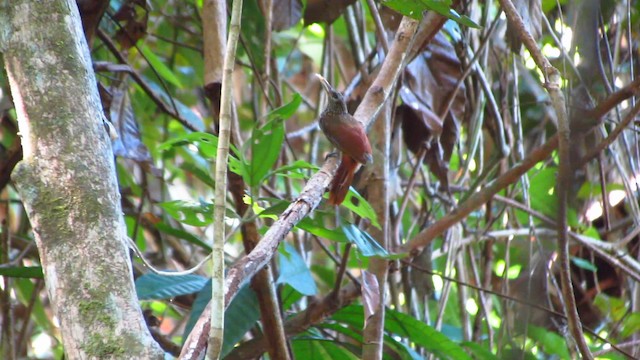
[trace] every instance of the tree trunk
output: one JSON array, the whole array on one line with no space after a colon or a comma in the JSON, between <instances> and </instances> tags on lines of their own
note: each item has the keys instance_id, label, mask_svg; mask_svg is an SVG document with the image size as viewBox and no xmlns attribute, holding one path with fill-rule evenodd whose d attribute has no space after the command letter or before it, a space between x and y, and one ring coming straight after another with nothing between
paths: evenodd
<instances>
[{"instance_id":1,"label":"tree trunk","mask_svg":"<svg viewBox=\"0 0 640 360\"><path fill-rule=\"evenodd\" d=\"M103 124L103 115L88 47L85 40L76 3L72 0L50 0L46 1L3 1L0 6L0 44L17 114L24 155L13 176L33 227L48 290L55 314L59 321L66 355L70 359L160 359L164 355L150 335L142 316L134 289L124 226L110 140Z\"/></svg>"}]
</instances>

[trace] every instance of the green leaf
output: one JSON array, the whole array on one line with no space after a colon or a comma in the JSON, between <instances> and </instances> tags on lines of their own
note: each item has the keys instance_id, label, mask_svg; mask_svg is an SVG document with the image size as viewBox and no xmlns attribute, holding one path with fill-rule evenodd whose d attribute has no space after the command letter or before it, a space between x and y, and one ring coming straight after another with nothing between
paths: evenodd
<instances>
[{"instance_id":1,"label":"green leaf","mask_svg":"<svg viewBox=\"0 0 640 360\"><path fill-rule=\"evenodd\" d=\"M163 79L179 88L183 88L182 84L170 68L165 65L165 62L155 55L155 53L149 49L146 45L139 46L139 48L143 55L148 60L150 64L155 70Z\"/></svg>"},{"instance_id":2,"label":"green leaf","mask_svg":"<svg viewBox=\"0 0 640 360\"><path fill-rule=\"evenodd\" d=\"M254 187L260 184L265 176L270 170L278 159L281 152L285 134L284 129L284 119L280 118L276 118L266 123L264 126L255 129L251 140L252 148L252 158L250 166L251 171L249 178L244 180L251 186Z\"/></svg>"},{"instance_id":3,"label":"green leaf","mask_svg":"<svg viewBox=\"0 0 640 360\"><path fill-rule=\"evenodd\" d=\"M624 319L622 323L622 330L620 334L621 338L626 338L634 334L638 333L640 330L640 312L634 312Z\"/></svg>"},{"instance_id":4,"label":"green leaf","mask_svg":"<svg viewBox=\"0 0 640 360\"><path fill-rule=\"evenodd\" d=\"M324 238L331 241L342 242L349 242L349 240L345 234L344 231L339 228L337 229L327 229L326 224L322 221L322 217L311 218L307 217L301 220L296 226L298 228L308 232L316 236Z\"/></svg>"},{"instance_id":5,"label":"green leaf","mask_svg":"<svg viewBox=\"0 0 640 360\"><path fill-rule=\"evenodd\" d=\"M209 203L180 200L175 200L157 204L164 209L171 216L175 219L183 223L194 226L205 226L212 223L213 206Z\"/></svg>"},{"instance_id":6,"label":"green leaf","mask_svg":"<svg viewBox=\"0 0 640 360\"><path fill-rule=\"evenodd\" d=\"M369 220L373 226L379 229L382 229L378 221L375 211L367 200L351 187L342 205L356 214L361 217ZM358 204L355 206L353 199L358 199L354 202Z\"/></svg>"},{"instance_id":7,"label":"green leaf","mask_svg":"<svg viewBox=\"0 0 640 360\"><path fill-rule=\"evenodd\" d=\"M315 295L317 291L316 285L311 273L304 260L299 254L293 246L286 242L279 249L280 255L279 259L280 271L280 275L276 282L277 284L281 284L285 283L290 285L300 293L307 296Z\"/></svg>"},{"instance_id":8,"label":"green leaf","mask_svg":"<svg viewBox=\"0 0 640 360\"><path fill-rule=\"evenodd\" d=\"M360 358L350 351L346 349L333 339L320 339L304 337L298 337L291 342L292 347L294 354L294 358L298 359L313 360L340 359L351 359L356 360Z\"/></svg>"},{"instance_id":9,"label":"green leaf","mask_svg":"<svg viewBox=\"0 0 640 360\"><path fill-rule=\"evenodd\" d=\"M35 278L42 279L44 278L42 268L41 266L23 267L4 266L0 266L0 275L3 276L17 278Z\"/></svg>"},{"instance_id":10,"label":"green leaf","mask_svg":"<svg viewBox=\"0 0 640 360\"><path fill-rule=\"evenodd\" d=\"M185 162L180 165L181 169L192 174L201 181L210 187L210 188L215 189L215 182L213 178L209 175L209 171L206 170L193 163L189 162Z\"/></svg>"},{"instance_id":11,"label":"green leaf","mask_svg":"<svg viewBox=\"0 0 640 360\"><path fill-rule=\"evenodd\" d=\"M200 247L208 253L212 251L211 246L201 240L197 237L188 232L182 230L176 229L162 222L155 224L156 229L162 232L176 237L187 241L191 243Z\"/></svg>"},{"instance_id":12,"label":"green leaf","mask_svg":"<svg viewBox=\"0 0 640 360\"><path fill-rule=\"evenodd\" d=\"M302 97L297 93L295 93L292 100L288 103L274 110L267 115L269 120L273 120L278 118L283 119L288 119L295 114L297 110L302 102Z\"/></svg>"},{"instance_id":13,"label":"green leaf","mask_svg":"<svg viewBox=\"0 0 640 360\"><path fill-rule=\"evenodd\" d=\"M256 323L260 316L258 300L253 290L246 283L238 292L225 311L225 318L223 342L222 357L226 356L242 338ZM211 299L212 287L210 279L196 297L188 320L185 326L185 330L183 334L183 341L186 340L203 311Z\"/></svg>"},{"instance_id":14,"label":"green leaf","mask_svg":"<svg viewBox=\"0 0 640 360\"><path fill-rule=\"evenodd\" d=\"M414 318L409 315L387 308L385 311L385 330L398 336L403 337L433 353L438 357L442 359L471 360L471 357L465 352L463 348L446 336L425 323ZM363 324L363 307L360 305L351 305L346 307L334 314L333 319L340 322L344 322L358 328L362 328Z\"/></svg>"},{"instance_id":15,"label":"green leaf","mask_svg":"<svg viewBox=\"0 0 640 360\"><path fill-rule=\"evenodd\" d=\"M482 360L499 360L499 358L491 352L491 351L480 344L470 341L466 341L461 343L474 357L475 359Z\"/></svg>"},{"instance_id":16,"label":"green leaf","mask_svg":"<svg viewBox=\"0 0 640 360\"><path fill-rule=\"evenodd\" d=\"M191 144L196 146L200 155L206 159L215 159L217 155L218 137L209 133L201 132L193 132L174 137L158 146L158 151L167 151L175 147ZM247 172L245 162L243 156L234 145L230 145L230 151L234 154L228 157L229 169L235 173L244 177Z\"/></svg>"},{"instance_id":17,"label":"green leaf","mask_svg":"<svg viewBox=\"0 0 640 360\"><path fill-rule=\"evenodd\" d=\"M371 237L368 233L360 229L356 226L352 224L348 224L341 227L345 235L350 242L357 246L358 250L364 257L377 256L385 257L389 255L387 251L379 245L377 241Z\"/></svg>"},{"instance_id":18,"label":"green leaf","mask_svg":"<svg viewBox=\"0 0 640 360\"><path fill-rule=\"evenodd\" d=\"M594 264L589 261L582 258L576 257L571 257L570 259L572 263L578 267L589 271L596 272L597 268Z\"/></svg>"},{"instance_id":19,"label":"green leaf","mask_svg":"<svg viewBox=\"0 0 640 360\"><path fill-rule=\"evenodd\" d=\"M196 146L202 156L208 159L215 159L217 153L218 137L209 133L201 132L192 132L175 137L161 144L157 149L161 151L165 151L177 146L181 146L189 144L192 144Z\"/></svg>"},{"instance_id":20,"label":"green leaf","mask_svg":"<svg viewBox=\"0 0 640 360\"><path fill-rule=\"evenodd\" d=\"M562 359L571 359L570 355L567 348L567 343L565 338L556 333L537 326L529 325L528 330L528 336L538 342L543 348L546 353L552 355L558 355Z\"/></svg>"},{"instance_id":21,"label":"green leaf","mask_svg":"<svg viewBox=\"0 0 640 360\"><path fill-rule=\"evenodd\" d=\"M204 287L207 282L207 278L197 275L165 276L153 273L149 273L141 276L135 281L136 291L140 300L148 300L167 299L182 295L190 294L198 292Z\"/></svg>"},{"instance_id":22,"label":"green leaf","mask_svg":"<svg viewBox=\"0 0 640 360\"><path fill-rule=\"evenodd\" d=\"M303 160L298 160L293 163L288 165L284 165L269 173L266 177L272 176L276 174L287 173L295 171L299 171L309 169L316 171L320 168L319 167L308 162Z\"/></svg>"},{"instance_id":23,"label":"green leaf","mask_svg":"<svg viewBox=\"0 0 640 360\"><path fill-rule=\"evenodd\" d=\"M252 154L251 169L249 178L244 180L251 186L254 187L260 184L279 158L282 147L285 137L284 120L288 119L295 113L302 101L300 94L295 94L293 100L285 105L272 111L268 116L269 121L261 127L254 129L251 140Z\"/></svg>"},{"instance_id":24,"label":"green leaf","mask_svg":"<svg viewBox=\"0 0 640 360\"><path fill-rule=\"evenodd\" d=\"M28 304L33 301L31 316L30 318L35 321L35 323L45 331L50 334L54 333L58 328L51 323L51 318L47 313L40 297L41 296L34 296L33 292L36 290L36 282L26 278L16 278L14 281L14 290L19 301L23 304ZM38 291L42 291L43 286L37 289ZM48 304L46 309L50 309L50 304Z\"/></svg>"},{"instance_id":25,"label":"green leaf","mask_svg":"<svg viewBox=\"0 0 640 360\"><path fill-rule=\"evenodd\" d=\"M382 4L406 16L408 16L418 20L421 20L425 11L430 10L438 13L462 25L474 28L479 28L481 27L466 16L458 14L455 10L451 9L452 0L383 0Z\"/></svg>"}]
</instances>

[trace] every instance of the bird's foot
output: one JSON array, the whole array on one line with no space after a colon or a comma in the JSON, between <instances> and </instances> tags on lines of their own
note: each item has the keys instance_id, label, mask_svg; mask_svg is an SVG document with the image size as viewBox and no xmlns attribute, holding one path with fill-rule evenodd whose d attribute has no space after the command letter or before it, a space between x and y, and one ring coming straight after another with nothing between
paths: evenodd
<instances>
[{"instance_id":1,"label":"bird's foot","mask_svg":"<svg viewBox=\"0 0 640 360\"><path fill-rule=\"evenodd\" d=\"M336 151L337 152L332 152L326 155L325 160L326 161L330 158L332 157L339 158L340 154L340 153Z\"/></svg>"}]
</instances>

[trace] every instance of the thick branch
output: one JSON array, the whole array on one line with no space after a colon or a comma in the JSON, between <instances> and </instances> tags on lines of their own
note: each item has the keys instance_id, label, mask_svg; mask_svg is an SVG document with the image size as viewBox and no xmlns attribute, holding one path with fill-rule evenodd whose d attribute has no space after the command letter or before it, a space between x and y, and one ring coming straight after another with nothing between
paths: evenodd
<instances>
[{"instance_id":1,"label":"thick branch","mask_svg":"<svg viewBox=\"0 0 640 360\"><path fill-rule=\"evenodd\" d=\"M128 249L125 240L125 230L110 141L103 123L104 119L90 58L75 0L53 0L44 2L24 1L3 2L0 8L0 39L21 135L24 157L15 170L13 176L33 227L48 290L55 316L59 319L66 357L73 359L111 359L120 358L161 359L164 354L153 340L142 317L134 287Z\"/></svg>"}]
</instances>

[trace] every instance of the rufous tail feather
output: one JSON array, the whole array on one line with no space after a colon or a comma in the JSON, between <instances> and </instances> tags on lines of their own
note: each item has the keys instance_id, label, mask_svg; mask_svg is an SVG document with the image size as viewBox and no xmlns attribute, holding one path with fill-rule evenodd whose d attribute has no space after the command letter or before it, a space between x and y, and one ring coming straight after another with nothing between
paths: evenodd
<instances>
[{"instance_id":1,"label":"rufous tail feather","mask_svg":"<svg viewBox=\"0 0 640 360\"><path fill-rule=\"evenodd\" d=\"M354 177L355 172L359 164L354 159L347 155L343 154L342 161L337 170L331 185L329 197L329 203L335 205L339 205L344 201Z\"/></svg>"}]
</instances>

